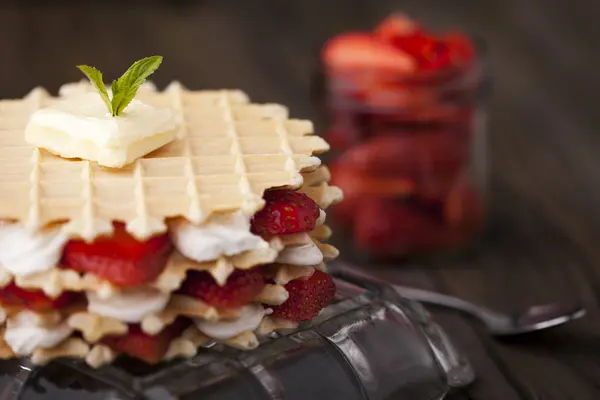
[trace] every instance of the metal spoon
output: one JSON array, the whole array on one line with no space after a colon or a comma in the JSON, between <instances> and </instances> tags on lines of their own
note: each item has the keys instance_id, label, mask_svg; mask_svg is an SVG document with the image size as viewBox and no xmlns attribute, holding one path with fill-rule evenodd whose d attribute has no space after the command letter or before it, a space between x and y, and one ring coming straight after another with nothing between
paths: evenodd
<instances>
[{"instance_id":1,"label":"metal spoon","mask_svg":"<svg viewBox=\"0 0 600 400\"><path fill-rule=\"evenodd\" d=\"M579 304L565 304L555 303L533 306L519 312L508 314L500 313L464 300L459 298L435 292L391 284L375 277L368 273L342 264L338 262L331 268L342 276L386 284L390 286L404 298L427 304L449 308L466 313L480 320L493 336L506 336L523 334L550 328L566 323L584 316L586 312L585 308Z\"/></svg>"},{"instance_id":2,"label":"metal spoon","mask_svg":"<svg viewBox=\"0 0 600 400\"><path fill-rule=\"evenodd\" d=\"M414 288L392 285L397 292L403 297L412 300L462 311L475 317L481 321L493 336L506 336L524 334L557 326L579 318L585 315L586 311L580 304L566 304L554 303L529 307L521 311L509 314L503 314L461 299L456 297Z\"/></svg>"}]
</instances>

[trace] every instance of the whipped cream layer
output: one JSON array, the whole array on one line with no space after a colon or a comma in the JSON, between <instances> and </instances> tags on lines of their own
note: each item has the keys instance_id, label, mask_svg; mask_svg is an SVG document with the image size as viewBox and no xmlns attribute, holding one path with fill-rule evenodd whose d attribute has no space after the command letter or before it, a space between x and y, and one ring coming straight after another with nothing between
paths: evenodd
<instances>
[{"instance_id":1,"label":"whipped cream layer","mask_svg":"<svg viewBox=\"0 0 600 400\"><path fill-rule=\"evenodd\" d=\"M152 288L137 288L117 293L108 298L103 298L94 292L87 292L88 310L89 311L102 316L114 318L123 322L132 323L139 323L147 316L162 311L166 306L171 295Z\"/></svg>"},{"instance_id":2,"label":"whipped cream layer","mask_svg":"<svg viewBox=\"0 0 600 400\"><path fill-rule=\"evenodd\" d=\"M4 339L11 348L15 354L23 356L31 354L37 348L51 348L57 345L72 334L73 329L65 322L52 326L40 326L38 317L32 312L27 310L20 312L14 316L9 318L6 323L6 329L4 335Z\"/></svg>"},{"instance_id":3,"label":"whipped cream layer","mask_svg":"<svg viewBox=\"0 0 600 400\"><path fill-rule=\"evenodd\" d=\"M321 251L318 247L307 234L302 234L301 243L287 246L280 252L276 260L279 263L300 266L314 266L323 262L323 255Z\"/></svg>"},{"instance_id":4,"label":"whipped cream layer","mask_svg":"<svg viewBox=\"0 0 600 400\"><path fill-rule=\"evenodd\" d=\"M195 319L194 321L198 329L205 334L210 337L221 340L225 340L236 336L246 331L253 331L257 329L261 322L264 316L269 314L273 311L270 309L266 309L262 306L257 304L243 306L240 310L240 314L237 319L228 321L210 321L199 319Z\"/></svg>"},{"instance_id":5,"label":"whipped cream layer","mask_svg":"<svg viewBox=\"0 0 600 400\"><path fill-rule=\"evenodd\" d=\"M250 219L241 212L225 214L216 214L212 216L204 223L200 225L195 225L183 220L179 220L169 225L169 232L175 247L186 257L199 262L211 261L223 256L229 256L241 253L245 251L270 248L268 242L250 232Z\"/></svg>"},{"instance_id":6,"label":"whipped cream layer","mask_svg":"<svg viewBox=\"0 0 600 400\"><path fill-rule=\"evenodd\" d=\"M318 226L324 224L324 223L326 219L326 213L323 209L319 209L320 215L319 213L319 217L316 221L316 225Z\"/></svg>"},{"instance_id":7,"label":"whipped cream layer","mask_svg":"<svg viewBox=\"0 0 600 400\"><path fill-rule=\"evenodd\" d=\"M35 231L28 230L20 223L0 222L0 266L17 276L26 276L49 270L55 267L61 259L63 248L69 239L69 235L63 226L54 226Z\"/></svg>"},{"instance_id":8,"label":"whipped cream layer","mask_svg":"<svg viewBox=\"0 0 600 400\"><path fill-rule=\"evenodd\" d=\"M25 140L32 145L44 148L53 153L66 158L80 158L95 161L104 166L119 168L166 144L175 138L177 127L176 119L171 109L157 109L138 100L133 99L120 116L112 117L98 93L91 92L70 95L47 107L33 113L25 130Z\"/></svg>"}]
</instances>

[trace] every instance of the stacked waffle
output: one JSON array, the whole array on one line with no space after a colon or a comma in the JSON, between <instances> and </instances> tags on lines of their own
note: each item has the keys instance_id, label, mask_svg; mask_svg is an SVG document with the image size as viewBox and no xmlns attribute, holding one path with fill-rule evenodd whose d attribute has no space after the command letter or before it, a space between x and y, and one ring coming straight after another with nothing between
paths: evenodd
<instances>
[{"instance_id":1,"label":"stacked waffle","mask_svg":"<svg viewBox=\"0 0 600 400\"><path fill-rule=\"evenodd\" d=\"M63 87L57 99L38 88L23 99L0 101L0 320L2 324L0 358L30 356L38 365L57 357L81 357L94 367L109 363L122 353L152 363L179 357L192 357L200 345L216 341L247 350L258 346L258 337L279 329L296 327L299 322L311 319L333 298L335 286L325 271L325 262L337 256L337 249L323 243L330 235L323 210L342 198L339 189L328 185L329 172L315 155L327 151L328 145L314 134L310 121L289 119L286 107L273 104L252 104L241 91L189 91L175 82L162 92L146 84L136 97L150 106L170 108L177 118L177 139L121 169L108 169L86 160L66 160L25 142L23 133L32 112L79 93L93 90L87 82Z\"/></svg>"}]
</instances>

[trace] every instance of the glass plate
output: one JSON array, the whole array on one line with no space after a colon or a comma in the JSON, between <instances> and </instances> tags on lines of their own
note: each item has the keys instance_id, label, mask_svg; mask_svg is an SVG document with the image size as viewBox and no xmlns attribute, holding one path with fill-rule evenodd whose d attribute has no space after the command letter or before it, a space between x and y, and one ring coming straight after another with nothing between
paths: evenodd
<instances>
[{"instance_id":1,"label":"glass plate","mask_svg":"<svg viewBox=\"0 0 600 400\"><path fill-rule=\"evenodd\" d=\"M332 268L338 290L335 301L314 320L293 331L277 333L263 339L261 346L252 351L239 351L219 345L208 345L193 358L151 367L131 359L123 359L114 364L95 370L76 360L57 360L44 367L33 367L27 359L0 362L0 400L74 399L182 399L259 400L282 399L291 400L322 399L369 400L376 399L437 400L443 398L453 388L467 385L475 378L470 365L454 347L447 336L420 305L402 298L388 285L366 281L345 268L336 272L335 263Z\"/></svg>"}]
</instances>

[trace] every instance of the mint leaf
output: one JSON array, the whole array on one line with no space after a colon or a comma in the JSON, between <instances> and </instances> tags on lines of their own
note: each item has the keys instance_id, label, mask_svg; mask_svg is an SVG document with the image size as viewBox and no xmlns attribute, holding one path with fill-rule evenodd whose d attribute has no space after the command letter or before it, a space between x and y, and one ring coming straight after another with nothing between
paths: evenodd
<instances>
[{"instance_id":1,"label":"mint leaf","mask_svg":"<svg viewBox=\"0 0 600 400\"><path fill-rule=\"evenodd\" d=\"M93 67L85 65L80 65L76 67L86 75L86 76L99 93L103 101L106 105L110 113L114 115L113 107L104 83L102 73L98 70ZM114 98L114 92L113 95Z\"/></svg>"},{"instance_id":2,"label":"mint leaf","mask_svg":"<svg viewBox=\"0 0 600 400\"><path fill-rule=\"evenodd\" d=\"M116 80L115 79L112 83L111 87L112 95L112 102L111 106L113 110L111 115L115 116L119 114L117 114L117 109L115 105L115 104L119 104L122 101L123 97L123 93L120 93L119 90L118 85Z\"/></svg>"},{"instance_id":3,"label":"mint leaf","mask_svg":"<svg viewBox=\"0 0 600 400\"><path fill-rule=\"evenodd\" d=\"M148 77L157 70L162 62L162 56L151 56L135 62L117 81L112 83L112 112L114 117L120 115L127 106L134 98L139 88Z\"/></svg>"},{"instance_id":4,"label":"mint leaf","mask_svg":"<svg viewBox=\"0 0 600 400\"><path fill-rule=\"evenodd\" d=\"M77 66L86 76L97 90L112 116L119 116L134 98L139 88L150 75L156 71L162 62L162 56L151 56L135 62L118 80L112 82L111 88L112 94L112 100L109 96L105 85L104 84L102 73L93 67L84 65Z\"/></svg>"}]
</instances>

